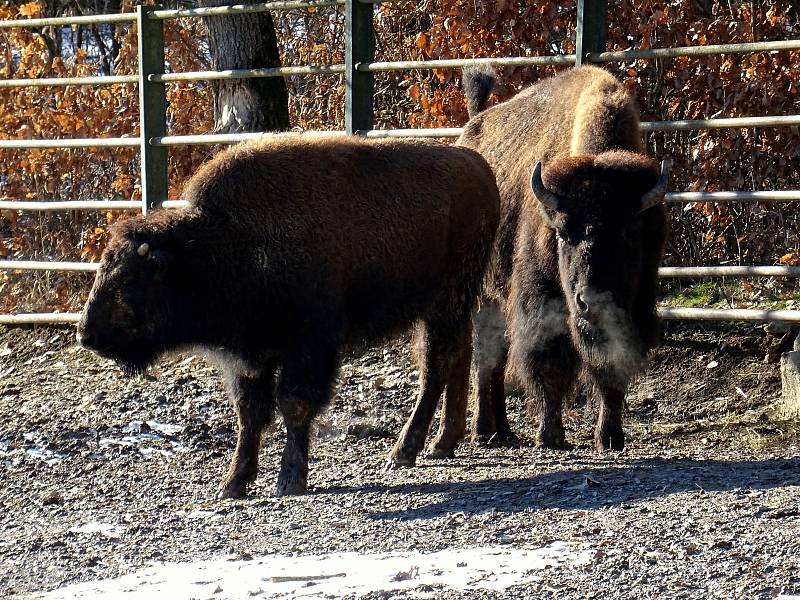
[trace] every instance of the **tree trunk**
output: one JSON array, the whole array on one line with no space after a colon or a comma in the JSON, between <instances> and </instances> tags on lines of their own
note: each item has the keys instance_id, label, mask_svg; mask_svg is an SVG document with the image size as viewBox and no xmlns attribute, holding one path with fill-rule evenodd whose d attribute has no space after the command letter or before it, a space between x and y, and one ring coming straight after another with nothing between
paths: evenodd
<instances>
[{"instance_id":1,"label":"tree trunk","mask_svg":"<svg viewBox=\"0 0 800 600\"><path fill-rule=\"evenodd\" d=\"M215 80L210 82L214 103L215 133L230 133L286 130L290 128L287 87L283 77L232 80ZM268 12L205 18L213 67L217 70L240 69L281 66L273 20ZM229 4L229 0L201 0L197 3L202 6L212 6ZM243 4L252 4L254 0L244 0Z\"/></svg>"}]
</instances>

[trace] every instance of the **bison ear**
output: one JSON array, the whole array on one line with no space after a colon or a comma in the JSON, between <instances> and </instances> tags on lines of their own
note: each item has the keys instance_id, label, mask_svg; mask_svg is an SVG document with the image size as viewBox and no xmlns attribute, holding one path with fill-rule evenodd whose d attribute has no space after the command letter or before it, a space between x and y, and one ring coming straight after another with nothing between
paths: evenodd
<instances>
[{"instance_id":1,"label":"bison ear","mask_svg":"<svg viewBox=\"0 0 800 600\"><path fill-rule=\"evenodd\" d=\"M638 213L642 213L646 210L662 203L666 194L672 162L670 159L664 159L661 164L661 169L659 178L654 187L643 196L641 202L641 207Z\"/></svg>"}]
</instances>

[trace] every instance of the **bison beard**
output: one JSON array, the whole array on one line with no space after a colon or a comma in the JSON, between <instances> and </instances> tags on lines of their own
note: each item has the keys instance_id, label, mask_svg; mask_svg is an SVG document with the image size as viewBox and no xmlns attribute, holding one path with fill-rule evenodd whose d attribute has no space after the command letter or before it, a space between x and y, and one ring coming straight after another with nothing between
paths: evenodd
<instances>
[{"instance_id":1,"label":"bison beard","mask_svg":"<svg viewBox=\"0 0 800 600\"><path fill-rule=\"evenodd\" d=\"M185 347L201 347L220 360L238 418L237 446L219 496L240 497L256 474L261 435L278 408L288 431L277 483L278 495L304 492L307 485L309 437L312 420L328 402L342 351L383 341L415 324L420 363L420 392L414 409L390 456L393 465L412 465L421 450L440 396L446 388L443 418L447 431L434 442L434 456L450 456L463 431L470 358L470 316L480 292L499 216L499 198L493 175L485 161L474 151L430 143L326 139L314 136L283 135L229 149L202 167L183 191L190 208L174 212L160 211L115 224L79 327L78 338L85 346L120 362L127 371L139 372L161 354Z\"/></svg>"},{"instance_id":2,"label":"bison beard","mask_svg":"<svg viewBox=\"0 0 800 600\"><path fill-rule=\"evenodd\" d=\"M514 441L505 416L503 371L512 374L521 383L538 419L537 441L540 446L567 448L561 414L563 402L580 380L592 391L599 409L595 438L598 450L623 449L622 412L626 388L659 336L655 309L657 277L667 230L663 199L668 172L643 155L637 107L629 93L611 75L596 67L580 67L538 82L503 104L482 111L495 79L487 69L464 71L464 86L471 118L458 144L479 151L493 167L501 197L501 217L490 265L488 291L475 320L477 394L472 433L480 440ZM504 326L506 339L496 334Z\"/></svg>"}]
</instances>

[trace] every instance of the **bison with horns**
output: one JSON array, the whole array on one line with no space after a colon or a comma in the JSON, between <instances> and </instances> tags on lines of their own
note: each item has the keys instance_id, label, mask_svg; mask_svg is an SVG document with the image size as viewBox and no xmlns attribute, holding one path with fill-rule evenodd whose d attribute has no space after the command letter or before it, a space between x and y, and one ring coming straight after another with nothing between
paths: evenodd
<instances>
[{"instance_id":1,"label":"bison with horns","mask_svg":"<svg viewBox=\"0 0 800 600\"><path fill-rule=\"evenodd\" d=\"M412 464L422 444L444 387L448 405L465 405L469 379L472 311L481 290L499 217L499 197L492 171L477 151L431 143L335 139L309 135L281 135L231 148L204 165L188 184L183 196L189 203L187 210L159 211L115 224L79 326L80 344L117 361L130 371L141 371L168 350L197 346L220 358L238 418L238 441L228 474L222 481L220 497L240 497L256 474L262 432L278 407L288 432L277 483L278 495L301 493L306 490L311 420L328 402L342 351L374 343L418 323L421 389L412 415L391 455L395 464Z\"/></svg>"},{"instance_id":2,"label":"bison with horns","mask_svg":"<svg viewBox=\"0 0 800 600\"><path fill-rule=\"evenodd\" d=\"M597 450L624 448L622 413L626 388L659 336L655 309L657 274L668 229L663 204L670 163L662 163L661 169L643 153L636 102L612 75L596 67L579 67L538 82L506 102L481 112L495 81L491 70L464 71L464 85L471 117L458 144L480 151L493 168L501 196L501 217L489 273L489 294L475 318L475 361L477 373L477 402L472 431L479 438L513 439L505 412L504 373L512 373L522 386L538 416L537 444L548 448L566 448L561 405L578 380L594 393L599 409L595 437Z\"/></svg>"}]
</instances>

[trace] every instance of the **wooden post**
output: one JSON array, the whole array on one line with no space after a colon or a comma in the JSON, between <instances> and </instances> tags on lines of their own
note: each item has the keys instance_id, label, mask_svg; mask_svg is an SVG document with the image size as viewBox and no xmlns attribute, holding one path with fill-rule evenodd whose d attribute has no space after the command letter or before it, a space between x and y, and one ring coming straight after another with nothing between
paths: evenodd
<instances>
[{"instance_id":1,"label":"wooden post","mask_svg":"<svg viewBox=\"0 0 800 600\"><path fill-rule=\"evenodd\" d=\"M168 191L168 148L152 146L149 142L150 138L166 135L166 84L148 81L148 74L164 74L164 21L147 18L149 14L160 7L152 5L148 6L138 5L137 10L138 52L139 68L139 103L141 146L141 180L143 213L158 207L167 199Z\"/></svg>"},{"instance_id":2,"label":"wooden post","mask_svg":"<svg viewBox=\"0 0 800 600\"><path fill-rule=\"evenodd\" d=\"M371 62L374 58L375 39L373 25L373 17L374 7L372 3L365 3L358 0L346 0L345 9L345 82L346 86L345 107L345 128L348 135L373 129L374 78L372 72L357 71L357 64Z\"/></svg>"},{"instance_id":3,"label":"wooden post","mask_svg":"<svg viewBox=\"0 0 800 600\"><path fill-rule=\"evenodd\" d=\"M576 60L575 66L579 66L587 63L586 57L588 53L604 52L606 48L607 24L607 0L577 0Z\"/></svg>"}]
</instances>

